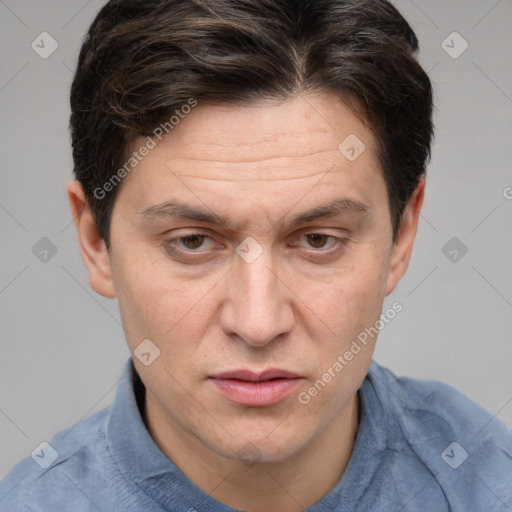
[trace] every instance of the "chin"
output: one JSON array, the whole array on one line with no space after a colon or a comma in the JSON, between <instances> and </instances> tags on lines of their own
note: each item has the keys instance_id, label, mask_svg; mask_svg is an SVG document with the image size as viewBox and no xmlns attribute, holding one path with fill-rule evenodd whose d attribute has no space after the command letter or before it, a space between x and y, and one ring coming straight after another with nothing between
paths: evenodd
<instances>
[{"instance_id":1,"label":"chin","mask_svg":"<svg viewBox=\"0 0 512 512\"><path fill-rule=\"evenodd\" d=\"M312 441L312 439L302 438L303 430L299 433L284 431L277 435L275 425L274 430L267 438L260 434L252 436L246 433L238 436L232 431L233 436L237 439L236 443L231 442L228 446L222 446L217 443L209 448L218 454L227 459L241 462L250 468L256 464L273 464L283 462L292 458L308 446Z\"/></svg>"}]
</instances>

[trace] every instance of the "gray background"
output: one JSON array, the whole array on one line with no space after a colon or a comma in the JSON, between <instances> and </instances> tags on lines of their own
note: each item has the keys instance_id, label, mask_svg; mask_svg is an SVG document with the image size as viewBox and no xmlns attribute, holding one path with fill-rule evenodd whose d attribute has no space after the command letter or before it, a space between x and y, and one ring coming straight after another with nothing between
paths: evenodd
<instances>
[{"instance_id":1,"label":"gray background","mask_svg":"<svg viewBox=\"0 0 512 512\"><path fill-rule=\"evenodd\" d=\"M0 359L0 477L4 476L13 464L58 431L111 403L122 366L129 355L120 325L117 304L92 292L78 249L64 188L71 177L72 164L68 130L68 93L82 37L103 2L98 0L49 0L42 2L22 0L0 0L0 53L1 160L0 219L2 237L0 275L1 354ZM384 310L397 300L405 309L380 332L375 359L400 375L440 380L454 386L512 427L512 199L512 153L512 75L511 0L398 0L394 2L416 30L421 42L421 63L430 74L436 91L436 139L428 172L426 199L410 268L384 306ZM60 45L53 54L44 60L30 46L46 30ZM58 253L45 255L32 250L42 237L50 238ZM462 41L450 34L456 30L470 46L458 59L445 52L460 52ZM442 248L455 236L459 247ZM460 243L469 249L462 258Z\"/></svg>"}]
</instances>

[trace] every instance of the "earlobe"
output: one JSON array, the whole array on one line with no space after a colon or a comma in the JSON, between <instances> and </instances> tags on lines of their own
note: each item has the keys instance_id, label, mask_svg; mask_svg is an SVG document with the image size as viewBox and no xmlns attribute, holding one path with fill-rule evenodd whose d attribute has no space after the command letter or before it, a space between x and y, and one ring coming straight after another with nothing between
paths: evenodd
<instances>
[{"instance_id":1,"label":"earlobe","mask_svg":"<svg viewBox=\"0 0 512 512\"><path fill-rule=\"evenodd\" d=\"M398 236L393 248L391 256L390 267L385 295L389 295L395 288L407 269L408 267L418 226L420 212L423 204L425 187L425 180L422 176L403 213L402 220Z\"/></svg>"},{"instance_id":2,"label":"earlobe","mask_svg":"<svg viewBox=\"0 0 512 512\"><path fill-rule=\"evenodd\" d=\"M77 180L72 180L67 187L67 193L70 204L71 212L77 234L80 251L88 272L90 285L93 290L102 295L109 298L115 298L116 294L113 282L109 254L104 241L100 236L98 228L86 199L82 186Z\"/></svg>"}]
</instances>

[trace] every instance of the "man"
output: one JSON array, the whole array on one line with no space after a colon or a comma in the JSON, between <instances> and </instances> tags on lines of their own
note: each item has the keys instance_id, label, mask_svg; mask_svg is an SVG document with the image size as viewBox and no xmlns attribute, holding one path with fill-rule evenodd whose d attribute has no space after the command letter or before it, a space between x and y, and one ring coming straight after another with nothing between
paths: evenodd
<instances>
[{"instance_id":1,"label":"man","mask_svg":"<svg viewBox=\"0 0 512 512\"><path fill-rule=\"evenodd\" d=\"M13 470L0 487L0 510L47 511L303 511L512 511L512 432L481 408L445 384L397 377L371 360L379 328L402 310L398 302L382 314L383 299L392 292L408 266L424 196L426 166L433 132L431 82L416 60L417 38L403 17L386 0L263 0L259 1L121 0L108 2L95 19L83 44L71 93L71 125L76 179L68 185L68 194L81 252L94 290L105 297L117 298L131 357L121 378L114 405L60 433L41 449L40 459L52 460L47 464L28 457Z\"/></svg>"}]
</instances>

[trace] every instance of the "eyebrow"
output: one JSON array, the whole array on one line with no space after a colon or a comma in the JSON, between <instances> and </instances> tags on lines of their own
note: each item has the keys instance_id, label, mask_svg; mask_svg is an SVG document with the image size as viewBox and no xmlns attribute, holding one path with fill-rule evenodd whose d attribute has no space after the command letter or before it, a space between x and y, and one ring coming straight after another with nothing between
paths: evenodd
<instances>
[{"instance_id":1,"label":"eyebrow","mask_svg":"<svg viewBox=\"0 0 512 512\"><path fill-rule=\"evenodd\" d=\"M206 223L222 227L231 231L235 231L237 226L228 219L205 208L189 204L176 199L172 199L152 206L144 210L137 215L140 222L146 223L160 218L165 219L183 219ZM295 227L302 224L320 219L343 215L352 215L356 214L364 217L371 213L371 208L367 205L357 200L349 198L337 198L324 205L318 206L310 210L301 213L284 222L287 227ZM240 230L244 227L240 225Z\"/></svg>"}]
</instances>

